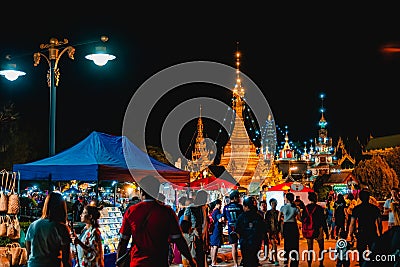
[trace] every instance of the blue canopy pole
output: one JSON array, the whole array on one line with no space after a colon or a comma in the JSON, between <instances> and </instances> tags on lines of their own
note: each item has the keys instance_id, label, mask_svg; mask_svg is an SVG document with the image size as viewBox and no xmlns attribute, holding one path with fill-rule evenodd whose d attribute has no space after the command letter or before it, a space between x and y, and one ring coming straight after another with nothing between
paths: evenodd
<instances>
[{"instance_id":1,"label":"blue canopy pole","mask_svg":"<svg viewBox=\"0 0 400 267\"><path fill-rule=\"evenodd\" d=\"M20 194L20 173L19 170L16 174L18 177L17 190L19 196Z\"/></svg>"},{"instance_id":2,"label":"blue canopy pole","mask_svg":"<svg viewBox=\"0 0 400 267\"><path fill-rule=\"evenodd\" d=\"M53 174L49 173L49 175L48 179L49 177L48 182L49 182L48 187L49 193L52 192L52 175Z\"/></svg>"},{"instance_id":3,"label":"blue canopy pole","mask_svg":"<svg viewBox=\"0 0 400 267\"><path fill-rule=\"evenodd\" d=\"M99 194L99 172L97 167L97 181L95 191L96 189L96 204L98 204Z\"/></svg>"}]
</instances>

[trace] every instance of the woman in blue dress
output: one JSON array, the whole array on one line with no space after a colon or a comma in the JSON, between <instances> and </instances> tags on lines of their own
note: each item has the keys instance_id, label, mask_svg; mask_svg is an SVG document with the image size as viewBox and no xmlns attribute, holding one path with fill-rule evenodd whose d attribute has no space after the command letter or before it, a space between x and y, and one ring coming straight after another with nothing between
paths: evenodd
<instances>
[{"instance_id":1,"label":"woman in blue dress","mask_svg":"<svg viewBox=\"0 0 400 267\"><path fill-rule=\"evenodd\" d=\"M211 261L211 266L216 266L217 264L217 258L218 250L221 246L223 243L222 234L223 236L223 216L221 212L222 201L220 199L216 199L218 200L215 200L215 206L211 214L212 220L213 220L210 238L210 243L211 251L210 249Z\"/></svg>"}]
</instances>

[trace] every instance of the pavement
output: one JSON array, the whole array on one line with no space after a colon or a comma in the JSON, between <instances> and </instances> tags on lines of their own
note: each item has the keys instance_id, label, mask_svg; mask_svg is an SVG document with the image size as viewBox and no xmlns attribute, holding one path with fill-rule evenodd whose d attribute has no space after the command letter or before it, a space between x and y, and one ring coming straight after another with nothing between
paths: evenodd
<instances>
[{"instance_id":1,"label":"pavement","mask_svg":"<svg viewBox=\"0 0 400 267\"><path fill-rule=\"evenodd\" d=\"M218 254L219 262L217 266L226 267L234 266L233 264L230 245L224 245L219 249ZM329 251L329 249L334 250L336 246L337 240L331 239L325 240L325 244L324 246L327 251L324 258L324 267L336 267L336 262L333 257L334 253ZM300 237L300 254L299 252L300 258L299 267L307 267L307 254L303 254L303 250L307 250L307 246L306 239ZM358 263L353 256L354 254L350 253L350 267L359 267ZM274 267L275 264L269 263L268 259L264 260L260 260L260 266L265 267ZM312 267L319 267L319 262L317 256L312 263ZM314 250L318 256L318 245L316 241L314 241ZM284 239L278 247L278 251L283 250ZM386 231L387 227L387 222L383 221L383 230ZM279 266L284 266L283 261L279 261ZM174 264L170 267L179 267L179 264L175 265ZM239 263L241 256L239 247L239 249ZM263 256L263 254L260 255Z\"/></svg>"},{"instance_id":2,"label":"pavement","mask_svg":"<svg viewBox=\"0 0 400 267\"><path fill-rule=\"evenodd\" d=\"M234 266L232 261L231 248L229 245L225 245L219 248L218 254L219 262L217 266L224 266L228 267L230 266ZM335 267L336 263L334 260L330 259L329 255L325 255L324 266L327 267ZM330 248L335 250L336 240L325 240L325 249L328 250ZM307 246L306 239L300 239L300 259L301 259L302 251L307 250ZM266 267L274 267L275 264L269 263L268 259L264 260L260 260L261 266ZM307 267L307 261L305 260L300 260L299 267ZM315 259L312 264L312 267L318 267L319 263L318 259ZM283 250L283 246L284 240L278 247L278 251ZM318 246L315 240L314 242L314 248L318 254ZM350 266L357 266L355 262L351 262ZM240 246L239 248L239 263L240 261L241 257L240 250ZM280 266L284 267L283 261L280 261ZM178 265L171 265L171 267L179 267L179 263ZM306 259L306 256L303 257ZM263 254L260 255L263 256Z\"/></svg>"}]
</instances>

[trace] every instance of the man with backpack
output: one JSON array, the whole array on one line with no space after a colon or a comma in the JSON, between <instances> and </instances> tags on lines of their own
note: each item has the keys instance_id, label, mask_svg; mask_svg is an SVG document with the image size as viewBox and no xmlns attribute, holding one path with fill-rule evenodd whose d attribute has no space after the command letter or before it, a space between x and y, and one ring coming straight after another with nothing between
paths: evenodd
<instances>
[{"instance_id":1,"label":"man with backpack","mask_svg":"<svg viewBox=\"0 0 400 267\"><path fill-rule=\"evenodd\" d=\"M319 252L318 258L320 259L319 266L322 267L323 265L324 236L324 232L327 239L329 238L329 234L327 224L324 213L324 208L317 203L317 194L314 192L308 192L308 199L310 203L306 205L302 212L301 216L302 226L302 235L306 238L307 242L308 252L308 260L307 258L308 267L311 267L313 252L313 247L314 239L318 242Z\"/></svg>"}]
</instances>

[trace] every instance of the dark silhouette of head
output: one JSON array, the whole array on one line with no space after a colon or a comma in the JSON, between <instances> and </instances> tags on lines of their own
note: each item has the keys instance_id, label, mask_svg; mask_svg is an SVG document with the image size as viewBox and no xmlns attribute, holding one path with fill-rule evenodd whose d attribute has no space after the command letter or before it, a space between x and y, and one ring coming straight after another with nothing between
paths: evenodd
<instances>
[{"instance_id":1,"label":"dark silhouette of head","mask_svg":"<svg viewBox=\"0 0 400 267\"><path fill-rule=\"evenodd\" d=\"M104 209L102 205L98 207L96 206L88 205L83 208L85 209L87 213L90 218L90 222L93 227L99 227L98 219L100 218L100 210Z\"/></svg>"},{"instance_id":2,"label":"dark silhouette of head","mask_svg":"<svg viewBox=\"0 0 400 267\"><path fill-rule=\"evenodd\" d=\"M251 210L253 210L251 211L257 210L256 201L256 199L252 196L248 196L250 197L246 197L243 201L243 206L247 207Z\"/></svg>"},{"instance_id":3,"label":"dark silhouette of head","mask_svg":"<svg viewBox=\"0 0 400 267\"><path fill-rule=\"evenodd\" d=\"M180 205L181 204L183 206L185 206L187 198L186 196L181 196L178 201Z\"/></svg>"},{"instance_id":4,"label":"dark silhouette of head","mask_svg":"<svg viewBox=\"0 0 400 267\"><path fill-rule=\"evenodd\" d=\"M67 206L65 201L61 193L56 191L53 191L46 197L43 208L41 218L46 219L53 221L65 223L67 222Z\"/></svg>"},{"instance_id":5,"label":"dark silhouette of head","mask_svg":"<svg viewBox=\"0 0 400 267\"><path fill-rule=\"evenodd\" d=\"M359 197L363 204L364 203L369 203L370 193L368 190L364 190L364 189L360 191L359 196Z\"/></svg>"},{"instance_id":6,"label":"dark silhouette of head","mask_svg":"<svg viewBox=\"0 0 400 267\"><path fill-rule=\"evenodd\" d=\"M144 194L146 198L152 198L154 199L158 197L160 185L160 181L155 177L153 175L150 175L146 176L140 180L139 184L142 194Z\"/></svg>"},{"instance_id":7,"label":"dark silhouette of head","mask_svg":"<svg viewBox=\"0 0 400 267\"><path fill-rule=\"evenodd\" d=\"M346 202L344 198L343 194L338 194L337 197L337 202L340 203L346 203Z\"/></svg>"},{"instance_id":8,"label":"dark silhouette of head","mask_svg":"<svg viewBox=\"0 0 400 267\"><path fill-rule=\"evenodd\" d=\"M196 196L194 201L194 205L199 206L205 205L207 202L208 198L208 194L205 190L201 189L198 192L197 190Z\"/></svg>"},{"instance_id":9,"label":"dark silhouette of head","mask_svg":"<svg viewBox=\"0 0 400 267\"><path fill-rule=\"evenodd\" d=\"M240 195L238 190L235 190L231 191L229 196L230 200L232 200L239 199Z\"/></svg>"},{"instance_id":10,"label":"dark silhouette of head","mask_svg":"<svg viewBox=\"0 0 400 267\"><path fill-rule=\"evenodd\" d=\"M309 192L308 195L308 200L312 202L315 202L316 203L318 198L316 193L314 192Z\"/></svg>"},{"instance_id":11,"label":"dark silhouette of head","mask_svg":"<svg viewBox=\"0 0 400 267\"><path fill-rule=\"evenodd\" d=\"M294 194L290 192L288 192L288 194L287 192L285 196L286 198L286 199L292 203L294 200Z\"/></svg>"}]
</instances>

